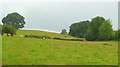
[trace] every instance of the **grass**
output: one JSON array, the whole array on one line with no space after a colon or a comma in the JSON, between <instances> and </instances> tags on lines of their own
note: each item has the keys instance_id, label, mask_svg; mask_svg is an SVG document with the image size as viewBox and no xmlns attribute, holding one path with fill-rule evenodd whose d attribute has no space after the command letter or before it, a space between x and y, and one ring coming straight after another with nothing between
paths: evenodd
<instances>
[{"instance_id":1,"label":"grass","mask_svg":"<svg viewBox=\"0 0 120 67\"><path fill-rule=\"evenodd\" d=\"M65 35L56 33L41 31L33 30L18 30L17 32L17 36L22 35L32 35L30 34L34 35L43 36L48 36L52 38L58 38L71 39L85 39L83 38L77 38L69 35Z\"/></svg>"},{"instance_id":2,"label":"grass","mask_svg":"<svg viewBox=\"0 0 120 67\"><path fill-rule=\"evenodd\" d=\"M0 34L0 65L2 65L2 38Z\"/></svg>"},{"instance_id":3,"label":"grass","mask_svg":"<svg viewBox=\"0 0 120 67\"><path fill-rule=\"evenodd\" d=\"M18 34L14 37L11 37L3 36L2 40L2 48L3 52L2 57L3 62L2 60L3 65L59 65L57 64L62 65L118 65L118 43L114 41L107 41L95 42L89 41L85 42L79 41L66 41L62 40L46 39L45 40L33 38L29 38L19 37L19 35L25 35L29 34L36 35L46 35L52 37L60 37L64 38L64 36L67 36L67 38L76 38L68 35L65 35L47 32L40 31L20 30L16 33ZM105 44L111 44L109 45L103 45Z\"/></svg>"}]
</instances>

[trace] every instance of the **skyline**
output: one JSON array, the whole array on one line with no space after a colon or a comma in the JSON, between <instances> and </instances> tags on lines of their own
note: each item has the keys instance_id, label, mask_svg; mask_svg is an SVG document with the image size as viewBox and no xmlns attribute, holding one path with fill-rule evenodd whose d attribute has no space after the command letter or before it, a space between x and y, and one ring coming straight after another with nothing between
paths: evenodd
<instances>
[{"instance_id":1,"label":"skyline","mask_svg":"<svg viewBox=\"0 0 120 67\"><path fill-rule=\"evenodd\" d=\"M38 29L52 31L57 32L61 32L62 29L66 29L67 31L69 30L69 26L73 23L80 21L86 20L90 20L92 18L97 16L101 16L105 18L106 19L111 19L112 21L113 28L114 30L118 29L118 16L117 18L118 12L118 6L117 2L34 2L36 1L32 2L28 2L21 1L21 2L17 3L19 2L2 2L2 15L0 15L0 20L8 14L13 12L17 12L23 16L25 17L26 24L24 29Z\"/></svg>"}]
</instances>

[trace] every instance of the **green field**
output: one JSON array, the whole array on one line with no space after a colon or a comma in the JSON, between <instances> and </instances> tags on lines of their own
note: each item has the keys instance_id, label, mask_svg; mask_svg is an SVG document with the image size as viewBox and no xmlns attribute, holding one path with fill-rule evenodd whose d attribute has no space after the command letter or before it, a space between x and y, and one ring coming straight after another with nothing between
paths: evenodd
<instances>
[{"instance_id":1,"label":"green field","mask_svg":"<svg viewBox=\"0 0 120 67\"><path fill-rule=\"evenodd\" d=\"M28 38L20 37L20 35L30 35L30 34L34 35L38 35L42 36L44 35L52 37L52 38L55 37L65 38L65 36L67 36L66 38L70 39L76 37L71 37L73 36L59 34L47 32L42 31L24 30L19 30L15 36L13 37L8 36L4 35L2 38L2 50L3 52L2 57L2 61L3 65L118 65L118 43L115 41L100 41L102 42L94 41L89 41L85 42L81 41L66 41L62 40L48 39L43 40L43 39L32 38Z\"/></svg>"},{"instance_id":2,"label":"green field","mask_svg":"<svg viewBox=\"0 0 120 67\"><path fill-rule=\"evenodd\" d=\"M2 65L2 38L0 34L0 65Z\"/></svg>"}]
</instances>

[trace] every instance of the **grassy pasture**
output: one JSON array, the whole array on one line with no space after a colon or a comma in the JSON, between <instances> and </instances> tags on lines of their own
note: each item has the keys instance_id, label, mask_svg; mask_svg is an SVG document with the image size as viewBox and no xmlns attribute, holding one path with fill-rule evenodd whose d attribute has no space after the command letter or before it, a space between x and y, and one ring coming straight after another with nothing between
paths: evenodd
<instances>
[{"instance_id":1,"label":"grassy pasture","mask_svg":"<svg viewBox=\"0 0 120 67\"><path fill-rule=\"evenodd\" d=\"M82 39L84 38L79 38L68 35L58 34L59 33L48 32L35 30L18 30L17 32L17 36L22 35L32 35L30 34L34 35L43 36L48 36L52 38L56 38L54 37L58 38L71 39ZM66 37L65 38L65 36L66 36Z\"/></svg>"},{"instance_id":2,"label":"grassy pasture","mask_svg":"<svg viewBox=\"0 0 120 67\"><path fill-rule=\"evenodd\" d=\"M0 34L0 65L2 65L2 38Z\"/></svg>"},{"instance_id":3,"label":"grassy pasture","mask_svg":"<svg viewBox=\"0 0 120 67\"><path fill-rule=\"evenodd\" d=\"M2 60L3 65L59 65L57 64L62 65L117 65L118 63L118 43L114 41L99 41L101 42L95 41L89 41L85 42L81 41L67 41L61 40L45 39L45 40L33 38L29 38L19 37L19 35L25 35L29 34L36 35L44 35L52 37L59 37L64 38L65 35L53 33L40 31L25 30L21 30L17 31L17 33L18 34L13 37L8 37L4 35L2 39L2 52L3 50L2 58L3 62ZM76 38L68 35L67 35L66 34L67 38Z\"/></svg>"}]
</instances>

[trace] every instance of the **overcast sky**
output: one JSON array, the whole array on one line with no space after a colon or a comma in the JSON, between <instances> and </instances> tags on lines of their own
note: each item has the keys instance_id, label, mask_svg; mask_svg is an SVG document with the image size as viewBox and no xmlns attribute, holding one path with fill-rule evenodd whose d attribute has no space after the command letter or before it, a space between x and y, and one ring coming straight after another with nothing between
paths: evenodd
<instances>
[{"instance_id":1,"label":"overcast sky","mask_svg":"<svg viewBox=\"0 0 120 67\"><path fill-rule=\"evenodd\" d=\"M25 29L39 29L51 31L59 32L63 29L69 30L69 26L73 23L84 20L89 20L94 17L99 16L101 16L105 18L106 19L111 19L112 21L113 29L118 29L118 0L102 0L104 1L99 0L95 1L96 0L87 1L89 0L82 0L78 2L78 0L55 0L39 0L41 1L35 0L17 0L19 1L11 0L0 0L1 1L0 4L1 5L0 7L2 11L0 11L1 15L0 13L0 20L8 14L14 12L18 12L20 14L25 17L26 25L25 24Z\"/></svg>"}]
</instances>

